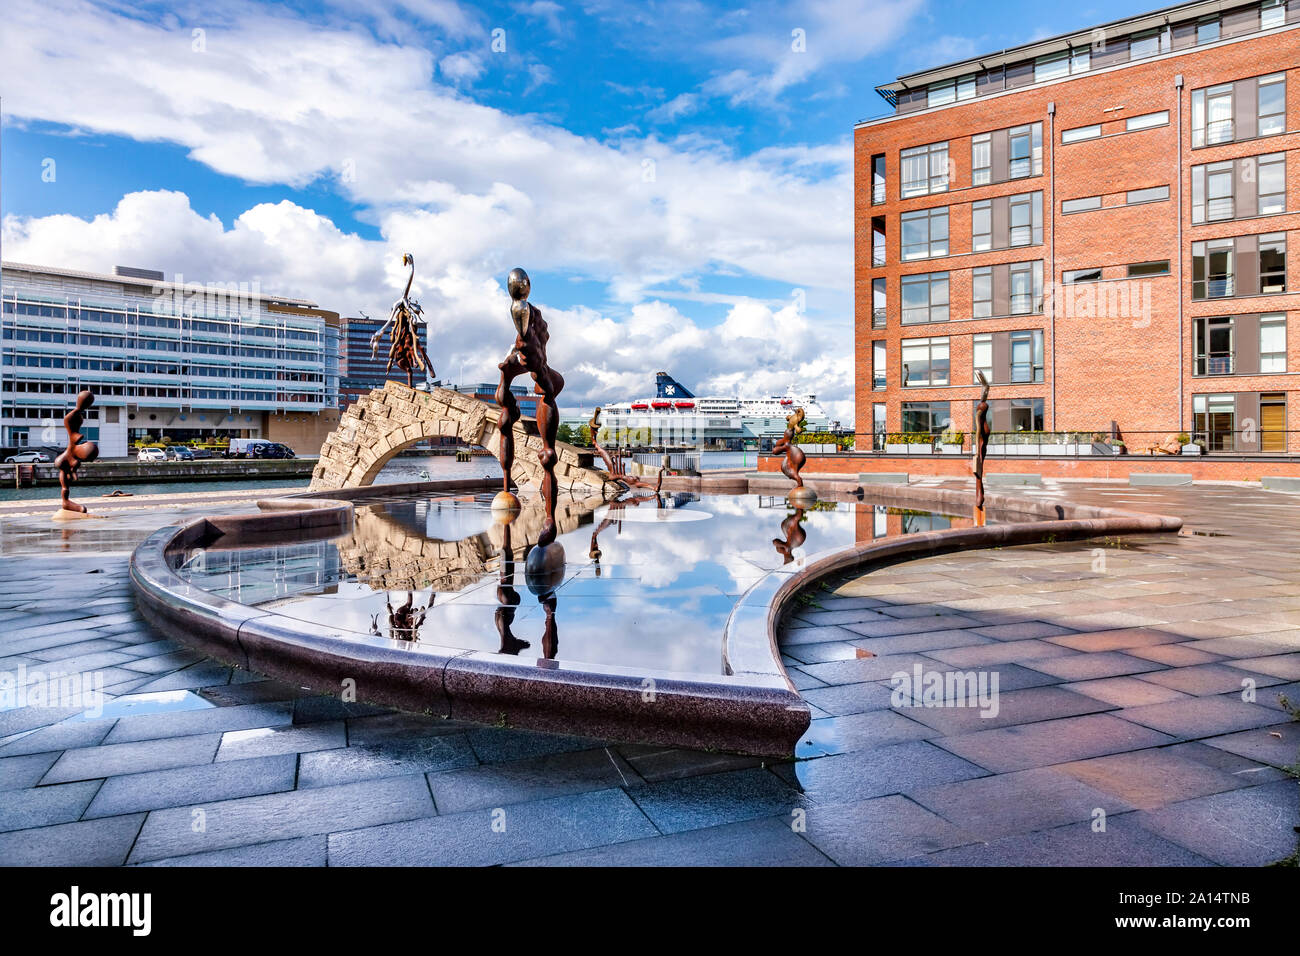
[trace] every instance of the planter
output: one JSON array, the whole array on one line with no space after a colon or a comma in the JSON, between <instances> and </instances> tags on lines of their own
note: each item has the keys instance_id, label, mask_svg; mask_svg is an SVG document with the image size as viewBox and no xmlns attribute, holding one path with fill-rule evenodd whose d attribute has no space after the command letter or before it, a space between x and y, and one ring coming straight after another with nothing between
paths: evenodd
<instances>
[{"instance_id":1,"label":"planter","mask_svg":"<svg viewBox=\"0 0 1300 956\"><path fill-rule=\"evenodd\" d=\"M1029 446L1037 448L1037 454L1044 456L1050 455L1055 456L1062 456L1070 453L1069 446L1063 443L1052 443L1050 444L1043 444L1036 446Z\"/></svg>"},{"instance_id":2,"label":"planter","mask_svg":"<svg viewBox=\"0 0 1300 956\"><path fill-rule=\"evenodd\" d=\"M1204 452L1200 445L1190 443L1182 445L1181 453L1184 455L1200 455Z\"/></svg>"},{"instance_id":3,"label":"planter","mask_svg":"<svg viewBox=\"0 0 1300 956\"><path fill-rule=\"evenodd\" d=\"M885 447L886 453L891 454L907 454L912 446L905 444L886 444Z\"/></svg>"},{"instance_id":4,"label":"planter","mask_svg":"<svg viewBox=\"0 0 1300 956\"><path fill-rule=\"evenodd\" d=\"M963 450L963 445L959 444L949 444L945 443L939 445L940 453L958 455L962 454Z\"/></svg>"},{"instance_id":5,"label":"planter","mask_svg":"<svg viewBox=\"0 0 1300 956\"><path fill-rule=\"evenodd\" d=\"M933 454L933 444L916 444L886 444L886 452L890 454Z\"/></svg>"}]
</instances>

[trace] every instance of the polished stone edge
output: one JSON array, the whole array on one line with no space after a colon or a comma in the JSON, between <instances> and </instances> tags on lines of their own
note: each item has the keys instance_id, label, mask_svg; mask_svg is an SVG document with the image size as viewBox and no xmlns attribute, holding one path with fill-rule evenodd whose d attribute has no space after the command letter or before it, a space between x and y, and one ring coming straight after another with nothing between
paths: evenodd
<instances>
[{"instance_id":1,"label":"polished stone edge","mask_svg":"<svg viewBox=\"0 0 1300 956\"><path fill-rule=\"evenodd\" d=\"M671 672L511 658L467 649L400 642L380 637L335 633L287 616L238 604L189 584L177 574L169 558L222 538L222 547L256 546L260 540L281 540L286 531L332 536L351 527L353 505L334 492L261 501L262 514L202 518L183 526L168 526L149 536L131 556L130 579L141 614L162 631L220 661L319 691L433 716L669 746L727 750L760 756L789 757L810 720L810 710L781 672L759 671L706 679ZM480 483L425 482L365 489L366 495L472 490Z\"/></svg>"}]
</instances>

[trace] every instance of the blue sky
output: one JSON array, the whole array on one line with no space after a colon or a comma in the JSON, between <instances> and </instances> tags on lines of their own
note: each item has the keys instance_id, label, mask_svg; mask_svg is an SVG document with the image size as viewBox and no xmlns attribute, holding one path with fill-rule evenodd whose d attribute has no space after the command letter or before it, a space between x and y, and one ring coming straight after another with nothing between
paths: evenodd
<instances>
[{"instance_id":1,"label":"blue sky","mask_svg":"<svg viewBox=\"0 0 1300 956\"><path fill-rule=\"evenodd\" d=\"M557 311L575 401L610 401L646 389L661 364L698 388L783 391L786 383L819 390L845 420L851 419L851 132L854 121L888 112L873 87L902 73L1139 12L1132 4L1094 3L1077 10L1045 4L852 0L751 4L534 0L473 5L441 0L169 4L10 0L0 41L0 89L4 110L0 195L5 257L108 270L119 261L224 281L248 277L343 312L383 312L395 293L402 248L417 252L417 288L434 308L434 364L489 375L506 325L499 286L509 264L525 264L533 274L536 302ZM40 178L47 159L56 161L54 182ZM805 50L792 49L794 30L803 30Z\"/></svg>"}]
</instances>

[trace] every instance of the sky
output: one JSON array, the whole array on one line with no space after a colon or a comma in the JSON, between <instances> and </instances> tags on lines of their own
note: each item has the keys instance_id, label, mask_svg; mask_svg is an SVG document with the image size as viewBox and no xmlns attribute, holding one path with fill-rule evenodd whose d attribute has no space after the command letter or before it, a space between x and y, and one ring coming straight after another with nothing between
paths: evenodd
<instances>
[{"instance_id":1,"label":"sky","mask_svg":"<svg viewBox=\"0 0 1300 956\"><path fill-rule=\"evenodd\" d=\"M565 411L652 394L654 372L665 369L698 394L778 395L790 387L816 392L832 419L853 423L852 127L890 111L873 87L909 72L1140 12L1148 6L1096 0L1077 10L1043 3L918 0L813 0L722 5L690 0L536 0L473 4L444 0L297 0L276 4L229 0L178 3L5 0L0 27L0 238L4 260L109 272L118 264L182 273L187 281L257 282L263 291L305 298L345 315L385 315L405 283L404 251L417 260L414 290L431 324L429 349L438 378L467 383L491 381L513 338L504 283L511 267L524 266L550 329L549 361L567 378L560 404Z\"/></svg>"}]
</instances>

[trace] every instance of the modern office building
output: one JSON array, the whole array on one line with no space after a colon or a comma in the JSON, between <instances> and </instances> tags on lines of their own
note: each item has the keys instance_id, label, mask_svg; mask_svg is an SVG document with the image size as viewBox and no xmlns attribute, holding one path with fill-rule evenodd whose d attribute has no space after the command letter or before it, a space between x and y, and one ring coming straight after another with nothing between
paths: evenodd
<instances>
[{"instance_id":1,"label":"modern office building","mask_svg":"<svg viewBox=\"0 0 1300 956\"><path fill-rule=\"evenodd\" d=\"M339 358L338 315L305 300L262 293L256 283L229 285L165 280L161 272L119 267L113 276L53 267L4 262L0 280L0 446L59 448L65 441L61 420L81 389L91 389L97 397L86 424L86 435L100 442L102 457L126 456L131 443L142 439L182 441L205 438L259 437L287 443L301 454L313 454L338 420Z\"/></svg>"},{"instance_id":2,"label":"modern office building","mask_svg":"<svg viewBox=\"0 0 1300 956\"><path fill-rule=\"evenodd\" d=\"M877 447L884 432L971 431L979 370L991 381L992 427L999 431L1109 431L1113 421L1132 448L1184 431L1219 452L1299 452L1300 334L1294 334L1300 274L1288 252L1300 223L1300 0L1185 3L916 73L877 88L894 113L855 126L855 274L858 449Z\"/></svg>"}]
</instances>

